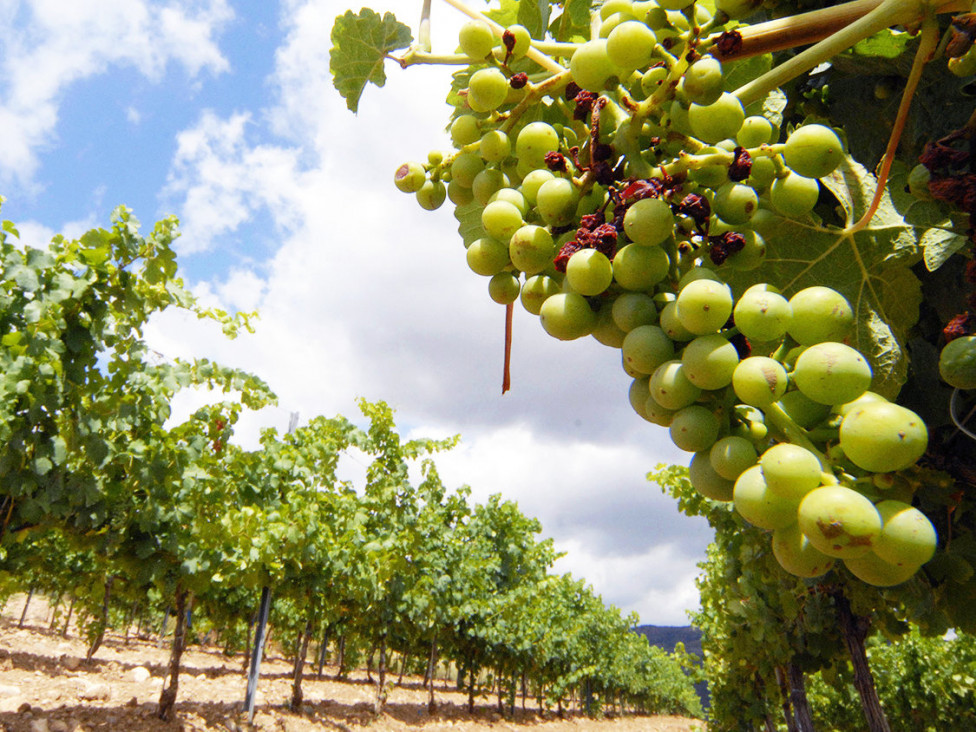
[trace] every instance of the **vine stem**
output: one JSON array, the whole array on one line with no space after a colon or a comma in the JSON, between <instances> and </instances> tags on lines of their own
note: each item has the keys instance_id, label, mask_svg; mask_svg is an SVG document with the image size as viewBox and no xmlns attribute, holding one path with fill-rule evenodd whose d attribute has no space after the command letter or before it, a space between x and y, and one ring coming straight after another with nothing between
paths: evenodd
<instances>
[{"instance_id":1,"label":"vine stem","mask_svg":"<svg viewBox=\"0 0 976 732\"><path fill-rule=\"evenodd\" d=\"M484 22L489 25L496 36L502 37L505 28L482 13L470 7L462 0L443 0L449 5L473 19ZM530 44L526 56L555 75L567 70L562 65Z\"/></svg>"},{"instance_id":2,"label":"vine stem","mask_svg":"<svg viewBox=\"0 0 976 732\"><path fill-rule=\"evenodd\" d=\"M767 418L791 443L806 449L816 456L820 463L822 472L826 475L832 475L829 462L826 457L813 443L809 438L806 431L800 427L778 404L774 403L766 406L763 410Z\"/></svg>"},{"instance_id":3,"label":"vine stem","mask_svg":"<svg viewBox=\"0 0 976 732\"><path fill-rule=\"evenodd\" d=\"M926 0L884 0L856 20L759 77L736 90L734 94L744 106L761 99L776 88L835 56L862 40L891 26L898 25L912 26L936 13L954 12L969 6L964 0L947 0L931 3ZM864 0L856 0L857 10L865 10L871 3Z\"/></svg>"},{"instance_id":4,"label":"vine stem","mask_svg":"<svg viewBox=\"0 0 976 732\"><path fill-rule=\"evenodd\" d=\"M869 208L861 218L846 233L854 233L867 226L877 211L886 188L885 188L908 117L910 106L925 66L932 57L938 44L940 37L938 24L934 16L928 16L923 22L920 41L906 85L904 89L886 151L877 175L877 183L875 192Z\"/></svg>"}]
</instances>

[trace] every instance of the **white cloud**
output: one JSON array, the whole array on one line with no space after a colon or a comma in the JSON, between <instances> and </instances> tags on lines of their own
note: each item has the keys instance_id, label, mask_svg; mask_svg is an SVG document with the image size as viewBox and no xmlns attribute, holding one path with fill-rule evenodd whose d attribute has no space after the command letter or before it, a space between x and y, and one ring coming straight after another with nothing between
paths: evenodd
<instances>
[{"instance_id":1,"label":"white cloud","mask_svg":"<svg viewBox=\"0 0 976 732\"><path fill-rule=\"evenodd\" d=\"M53 141L59 115L59 106L68 87L80 80L103 73L113 66L131 67L153 80L158 80L171 62L182 66L191 77L205 70L218 74L229 67L216 43L215 35L234 15L227 0L172 0L166 3L154 3L147 0L101 0L86 2L65 2L61 0L34 0L7 6L7 11L18 18L17 32L6 34L0 52L0 130L0 181L8 185L12 180L27 188L32 185L39 152Z\"/></svg>"},{"instance_id":2,"label":"white cloud","mask_svg":"<svg viewBox=\"0 0 976 732\"><path fill-rule=\"evenodd\" d=\"M643 622L685 624L684 610L698 603L693 581L708 538L707 525L685 517L643 476L659 462L686 462L689 457L673 448L664 429L644 423L630 408L619 352L588 340L566 344L545 336L537 319L517 307L513 344L513 390L501 396L504 310L487 298L487 280L468 271L449 205L431 215L392 187L392 172L405 159L424 159L428 150L447 147L443 129L450 112L443 102L451 70L390 68L386 89L368 88L358 115L352 115L330 83L326 42L337 8L333 2L288 0L284 12L285 42L276 55L276 103L264 110L246 110L223 118L206 111L180 136L165 195L178 204L185 231L180 251L213 272L214 256L231 263L197 287L201 295L241 309L261 308L256 333L228 343L214 327L172 312L152 323L151 337L162 353L207 356L257 373L279 394L280 406L261 415L245 417L238 430L244 444L254 444L262 423L285 429L288 413L359 416L354 399L386 400L397 409L399 428L432 438L460 432L464 442L454 451L436 458L447 486L470 484L478 501L497 491L543 522L544 532L568 553L558 568L587 579L607 601L641 613ZM241 253L234 239L280 236L266 262ZM433 28L449 35L464 17L437 15ZM442 37L434 45L453 48L454 40Z\"/></svg>"}]
</instances>

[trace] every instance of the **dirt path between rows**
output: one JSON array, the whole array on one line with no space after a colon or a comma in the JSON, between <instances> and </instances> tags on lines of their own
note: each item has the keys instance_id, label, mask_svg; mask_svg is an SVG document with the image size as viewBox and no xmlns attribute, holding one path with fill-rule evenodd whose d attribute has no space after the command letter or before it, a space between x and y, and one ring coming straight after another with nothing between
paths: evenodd
<instances>
[{"instance_id":1,"label":"dirt path between rows","mask_svg":"<svg viewBox=\"0 0 976 732\"><path fill-rule=\"evenodd\" d=\"M242 723L241 711L246 685L240 658L228 659L217 649L192 646L184 654L175 718L165 723L154 716L169 652L152 641L130 639L126 645L122 637L109 634L90 665L85 663L86 643L71 632L66 639L49 630L48 608L42 601L32 600L23 629L17 627L24 604L24 595L8 601L0 620L0 730L7 732L159 732L217 730L252 730L284 732L391 732L405 730L416 732L471 732L517 730L524 732L690 732L704 729L704 724L695 720L666 716L595 720L574 716L565 719L518 710L514 720L502 717L488 699L481 699L473 715L467 712L466 697L437 682L436 695L439 706L435 714L427 714L427 693L417 678L404 678L403 686L393 687L384 713L376 717L371 710L376 688L362 674L353 673L348 681L337 682L328 677L337 671L327 667L322 681L310 671L303 684L305 702L301 715L287 710L291 691L290 664L273 653L262 665L253 727Z\"/></svg>"}]
</instances>

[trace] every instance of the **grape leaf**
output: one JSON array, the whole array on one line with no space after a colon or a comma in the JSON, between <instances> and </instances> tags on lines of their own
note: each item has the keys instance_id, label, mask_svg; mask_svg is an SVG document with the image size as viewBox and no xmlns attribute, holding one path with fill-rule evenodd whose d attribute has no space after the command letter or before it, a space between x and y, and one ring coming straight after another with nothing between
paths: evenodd
<instances>
[{"instance_id":1,"label":"grape leaf","mask_svg":"<svg viewBox=\"0 0 976 732\"><path fill-rule=\"evenodd\" d=\"M455 216L459 223L458 231L466 248L474 241L487 235L482 224L481 214L483 207L476 201L455 207Z\"/></svg>"},{"instance_id":2,"label":"grape leaf","mask_svg":"<svg viewBox=\"0 0 976 732\"><path fill-rule=\"evenodd\" d=\"M365 8L357 15L350 10L343 15L337 17L331 33L330 69L335 87L346 100L348 109L356 113L359 101L367 82L383 87L386 77L384 69L385 60L392 51L408 47L413 39L409 27L397 21L394 15L388 12L381 16L371 9Z\"/></svg>"},{"instance_id":3,"label":"grape leaf","mask_svg":"<svg viewBox=\"0 0 976 732\"><path fill-rule=\"evenodd\" d=\"M922 300L920 283L910 268L922 257L919 242L928 227L912 225L902 217L886 192L877 212L868 226L855 232L847 230L866 212L875 191L876 179L866 169L848 157L837 170L821 181L838 200L845 228L827 227L811 221L799 221L773 216L756 226L767 243L767 257L761 269L750 273L738 273L730 277L730 284L739 289L762 280L778 286L787 297L806 287L826 284L842 293L854 309L857 328L848 341L870 361L874 374L872 390L890 398L895 396L906 379L908 355L905 346L909 329L917 322L919 305Z\"/></svg>"},{"instance_id":4,"label":"grape leaf","mask_svg":"<svg viewBox=\"0 0 976 732\"><path fill-rule=\"evenodd\" d=\"M889 185L893 203L903 217L915 226L925 230L919 241L926 268L931 272L939 268L954 254L969 245L970 241L966 233L968 223L965 216L946 203L935 200L920 200L906 190L908 169L902 162L896 162L891 175ZM953 219L954 214L959 221Z\"/></svg>"},{"instance_id":5,"label":"grape leaf","mask_svg":"<svg viewBox=\"0 0 976 732\"><path fill-rule=\"evenodd\" d=\"M886 29L855 44L852 50L855 55L864 56L875 56L892 59L899 57L906 49L907 45L912 42L913 36L906 32Z\"/></svg>"},{"instance_id":6,"label":"grape leaf","mask_svg":"<svg viewBox=\"0 0 976 732\"><path fill-rule=\"evenodd\" d=\"M519 4L518 17L518 23L525 27L533 38L542 38L548 25L550 13L550 6L548 0L524 0Z\"/></svg>"}]
</instances>

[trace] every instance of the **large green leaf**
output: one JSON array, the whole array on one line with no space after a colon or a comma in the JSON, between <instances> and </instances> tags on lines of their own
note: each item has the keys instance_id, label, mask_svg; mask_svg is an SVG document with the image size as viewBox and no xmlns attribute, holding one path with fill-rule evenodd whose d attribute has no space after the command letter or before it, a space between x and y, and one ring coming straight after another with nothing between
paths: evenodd
<instances>
[{"instance_id":1,"label":"large green leaf","mask_svg":"<svg viewBox=\"0 0 976 732\"><path fill-rule=\"evenodd\" d=\"M827 285L843 293L854 308L857 328L849 341L870 360L874 372L873 390L891 398L896 395L907 375L907 353L905 347L908 331L916 322L922 297L920 283L910 268L922 257L919 243L929 227L912 225L901 216L886 191L878 210L868 226L856 231L849 230L867 210L875 191L876 179L862 166L849 157L836 172L822 181L840 203L840 216L845 222L845 228L828 227L812 221L799 221L773 216L758 226L767 244L767 257L762 268L745 276L741 274L731 278L733 286L740 288L761 278L782 289L787 296L812 285Z\"/></svg>"},{"instance_id":2,"label":"large green leaf","mask_svg":"<svg viewBox=\"0 0 976 732\"><path fill-rule=\"evenodd\" d=\"M382 17L373 10L364 7L357 16L351 10L337 17L331 33L332 47L330 54L330 69L335 87L346 100L347 106L353 112L357 112L359 100L367 83L372 83L381 87L385 84L386 78L384 67L385 60L392 51L408 47L413 40L409 27L399 22L392 13L385 13Z\"/></svg>"}]
</instances>

